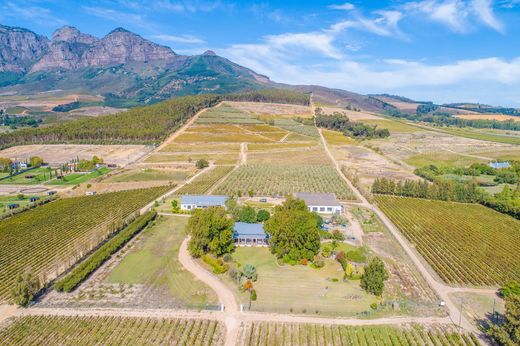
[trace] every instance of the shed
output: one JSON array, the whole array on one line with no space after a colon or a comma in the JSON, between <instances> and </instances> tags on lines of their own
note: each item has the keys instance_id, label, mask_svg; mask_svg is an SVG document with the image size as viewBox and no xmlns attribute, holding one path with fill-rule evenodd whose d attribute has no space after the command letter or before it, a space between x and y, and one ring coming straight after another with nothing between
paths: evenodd
<instances>
[{"instance_id":1,"label":"shed","mask_svg":"<svg viewBox=\"0 0 520 346\"><path fill-rule=\"evenodd\" d=\"M341 213L342 209L341 203L339 202L334 193L316 193L300 192L295 194L295 197L304 200L310 211L315 212L322 214L337 214Z\"/></svg>"},{"instance_id":2,"label":"shed","mask_svg":"<svg viewBox=\"0 0 520 346\"><path fill-rule=\"evenodd\" d=\"M502 169L511 167L511 166L510 162L492 162L488 164L490 165L489 166L495 169Z\"/></svg>"},{"instance_id":3,"label":"shed","mask_svg":"<svg viewBox=\"0 0 520 346\"><path fill-rule=\"evenodd\" d=\"M181 197L181 210L190 210L203 208L207 208L213 206L221 206L225 207L225 203L227 199L227 196L221 196L199 195L185 195Z\"/></svg>"},{"instance_id":4,"label":"shed","mask_svg":"<svg viewBox=\"0 0 520 346\"><path fill-rule=\"evenodd\" d=\"M15 203L12 203L7 205L8 209L15 209L19 207L19 204Z\"/></svg>"},{"instance_id":5,"label":"shed","mask_svg":"<svg viewBox=\"0 0 520 346\"><path fill-rule=\"evenodd\" d=\"M263 228L263 224L259 223L254 223L236 222L234 226L234 230L233 237L234 241L237 246L266 246L268 243L268 237Z\"/></svg>"},{"instance_id":6,"label":"shed","mask_svg":"<svg viewBox=\"0 0 520 346\"><path fill-rule=\"evenodd\" d=\"M37 196L33 196L31 197L30 198L30 202L34 202L40 199L41 198Z\"/></svg>"}]
</instances>

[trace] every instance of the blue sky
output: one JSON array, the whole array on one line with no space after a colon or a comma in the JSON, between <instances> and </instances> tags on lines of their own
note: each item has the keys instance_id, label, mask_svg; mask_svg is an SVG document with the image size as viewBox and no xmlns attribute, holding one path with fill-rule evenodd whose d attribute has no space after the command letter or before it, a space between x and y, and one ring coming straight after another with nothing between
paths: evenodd
<instances>
[{"instance_id":1,"label":"blue sky","mask_svg":"<svg viewBox=\"0 0 520 346\"><path fill-rule=\"evenodd\" d=\"M208 49L270 77L274 81L295 84L316 84L363 93L389 93L438 102L470 101L520 107L520 0L493 0L343 1L220 1L128 0L76 1L56 0L46 1L0 0L0 23L24 27L48 36L61 25L73 25L85 32L101 37L120 25L149 39L171 47L179 54L198 54Z\"/></svg>"}]
</instances>

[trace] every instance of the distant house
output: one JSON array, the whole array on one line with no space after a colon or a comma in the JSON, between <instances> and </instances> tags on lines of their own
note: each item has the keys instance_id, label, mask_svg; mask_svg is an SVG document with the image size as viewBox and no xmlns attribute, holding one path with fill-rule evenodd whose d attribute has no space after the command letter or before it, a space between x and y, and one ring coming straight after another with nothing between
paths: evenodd
<instances>
[{"instance_id":1,"label":"distant house","mask_svg":"<svg viewBox=\"0 0 520 346\"><path fill-rule=\"evenodd\" d=\"M96 195L96 191L88 191L85 193L87 196L91 196Z\"/></svg>"},{"instance_id":2,"label":"distant house","mask_svg":"<svg viewBox=\"0 0 520 346\"><path fill-rule=\"evenodd\" d=\"M488 164L490 165L489 166L495 169L502 169L511 167L511 166L510 162L492 162Z\"/></svg>"},{"instance_id":3,"label":"distant house","mask_svg":"<svg viewBox=\"0 0 520 346\"><path fill-rule=\"evenodd\" d=\"M268 237L263 228L263 224L257 223L253 223L235 222L234 229L233 238L236 246L267 246L268 242Z\"/></svg>"},{"instance_id":4,"label":"distant house","mask_svg":"<svg viewBox=\"0 0 520 346\"><path fill-rule=\"evenodd\" d=\"M227 196L221 196L199 195L185 195L181 197L181 210L190 210L203 208L207 208L213 206L221 206L225 207L225 203L227 199Z\"/></svg>"},{"instance_id":5,"label":"distant house","mask_svg":"<svg viewBox=\"0 0 520 346\"><path fill-rule=\"evenodd\" d=\"M47 195L51 196L56 194L58 192L54 191L49 191L48 190Z\"/></svg>"},{"instance_id":6,"label":"distant house","mask_svg":"<svg viewBox=\"0 0 520 346\"><path fill-rule=\"evenodd\" d=\"M15 203L12 203L7 205L8 209L15 209L19 207L19 204Z\"/></svg>"},{"instance_id":7,"label":"distant house","mask_svg":"<svg viewBox=\"0 0 520 346\"><path fill-rule=\"evenodd\" d=\"M18 166L20 169L27 169L28 167L26 163L19 163Z\"/></svg>"},{"instance_id":8,"label":"distant house","mask_svg":"<svg viewBox=\"0 0 520 346\"><path fill-rule=\"evenodd\" d=\"M37 196L33 196L31 197L30 198L30 202L35 202L41 198Z\"/></svg>"},{"instance_id":9,"label":"distant house","mask_svg":"<svg viewBox=\"0 0 520 346\"><path fill-rule=\"evenodd\" d=\"M310 211L315 212L322 214L338 214L342 212L342 207L340 203L337 199L335 193L313 193L301 192L295 194L295 197L304 200Z\"/></svg>"}]
</instances>

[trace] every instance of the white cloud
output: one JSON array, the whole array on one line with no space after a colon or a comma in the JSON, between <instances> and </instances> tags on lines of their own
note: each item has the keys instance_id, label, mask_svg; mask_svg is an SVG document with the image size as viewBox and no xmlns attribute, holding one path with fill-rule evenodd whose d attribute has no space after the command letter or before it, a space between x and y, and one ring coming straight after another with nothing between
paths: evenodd
<instances>
[{"instance_id":1,"label":"white cloud","mask_svg":"<svg viewBox=\"0 0 520 346\"><path fill-rule=\"evenodd\" d=\"M406 35L401 32L398 25L403 16L400 11L392 10L382 10L374 12L374 18L369 18L359 15L354 18L338 22L330 26L330 27L327 31L335 34L348 29L363 30L380 36L400 38L401 39L406 39Z\"/></svg>"},{"instance_id":2,"label":"white cloud","mask_svg":"<svg viewBox=\"0 0 520 346\"><path fill-rule=\"evenodd\" d=\"M27 6L29 5L20 6L13 2L5 2L0 8L0 18L8 17L13 18L22 19L34 22L44 26L55 27L58 25L64 25L68 23L60 18L55 17L49 9L37 6Z\"/></svg>"},{"instance_id":3,"label":"white cloud","mask_svg":"<svg viewBox=\"0 0 520 346\"><path fill-rule=\"evenodd\" d=\"M133 25L143 28L150 29L154 25L150 25L145 19L143 15L133 13L118 11L111 9L100 7L90 7L86 6L82 8L85 12L85 13L104 19L112 21L118 23L122 24L126 24L130 23Z\"/></svg>"},{"instance_id":4,"label":"white cloud","mask_svg":"<svg viewBox=\"0 0 520 346\"><path fill-rule=\"evenodd\" d=\"M492 0L472 0L472 6L474 11L483 23L490 27L499 32L503 32L504 28L503 24L496 18L493 12L492 5Z\"/></svg>"},{"instance_id":5,"label":"white cloud","mask_svg":"<svg viewBox=\"0 0 520 346\"><path fill-rule=\"evenodd\" d=\"M190 44L201 44L205 43L205 41L195 36L189 35L176 35L158 34L160 35L155 35L151 36L151 38L167 42L179 43Z\"/></svg>"},{"instance_id":6,"label":"white cloud","mask_svg":"<svg viewBox=\"0 0 520 346\"><path fill-rule=\"evenodd\" d=\"M328 6L328 8L336 10L340 10L349 11L354 9L356 7L352 4L347 2L347 3L342 4L338 5L332 5Z\"/></svg>"}]
</instances>

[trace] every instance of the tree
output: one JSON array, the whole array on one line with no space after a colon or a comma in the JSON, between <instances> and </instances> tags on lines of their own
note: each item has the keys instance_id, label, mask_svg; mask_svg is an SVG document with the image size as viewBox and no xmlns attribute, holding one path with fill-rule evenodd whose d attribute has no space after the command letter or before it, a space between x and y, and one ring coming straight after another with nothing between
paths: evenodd
<instances>
[{"instance_id":1,"label":"tree","mask_svg":"<svg viewBox=\"0 0 520 346\"><path fill-rule=\"evenodd\" d=\"M511 346L520 345L520 296L514 294L505 297L505 313L503 322L498 324L492 323L490 328L487 330L487 334L493 338L498 345L505 346Z\"/></svg>"},{"instance_id":2,"label":"tree","mask_svg":"<svg viewBox=\"0 0 520 346\"><path fill-rule=\"evenodd\" d=\"M207 160L203 159L198 159L200 160L197 160L195 165L197 169L201 169L205 168L209 166L209 162Z\"/></svg>"},{"instance_id":3,"label":"tree","mask_svg":"<svg viewBox=\"0 0 520 346\"><path fill-rule=\"evenodd\" d=\"M257 219L257 215L255 209L250 206L246 206L242 208L240 212L240 221L242 222L251 223L255 223Z\"/></svg>"},{"instance_id":4,"label":"tree","mask_svg":"<svg viewBox=\"0 0 520 346\"><path fill-rule=\"evenodd\" d=\"M12 166L12 162L11 159L2 157L0 157L0 171L5 172L9 172Z\"/></svg>"},{"instance_id":5,"label":"tree","mask_svg":"<svg viewBox=\"0 0 520 346\"><path fill-rule=\"evenodd\" d=\"M31 167L37 167L41 166L43 162L44 162L42 158L37 156L32 156L34 157L30 157L29 162Z\"/></svg>"},{"instance_id":6,"label":"tree","mask_svg":"<svg viewBox=\"0 0 520 346\"><path fill-rule=\"evenodd\" d=\"M317 217L309 211L303 200L297 199L289 196L283 204L276 207L273 216L265 222L264 228L266 232L270 237L270 244L271 252L279 258L284 258L290 261L299 261L302 259L312 260L319 251L320 247L320 242L319 225Z\"/></svg>"},{"instance_id":7,"label":"tree","mask_svg":"<svg viewBox=\"0 0 520 346\"><path fill-rule=\"evenodd\" d=\"M26 273L18 275L17 279L15 284L11 291L11 295L14 303L20 306L26 306L33 300L35 295L40 289L40 283L39 279L30 272L26 272Z\"/></svg>"},{"instance_id":8,"label":"tree","mask_svg":"<svg viewBox=\"0 0 520 346\"><path fill-rule=\"evenodd\" d=\"M243 273L245 277L253 281L256 281L257 279L257 275L256 268L254 265L250 264L246 264L243 269Z\"/></svg>"},{"instance_id":9,"label":"tree","mask_svg":"<svg viewBox=\"0 0 520 346\"><path fill-rule=\"evenodd\" d=\"M234 221L228 217L224 207L210 207L206 209L195 209L188 222L186 228L187 233L192 236L187 247L192 256L199 257L206 253L210 253L216 256L220 256L226 253L232 252L234 248L233 237L233 229Z\"/></svg>"},{"instance_id":10,"label":"tree","mask_svg":"<svg viewBox=\"0 0 520 346\"><path fill-rule=\"evenodd\" d=\"M258 211L257 216L257 222L263 222L267 221L270 217L270 215L269 211L265 210L266 209L262 209Z\"/></svg>"},{"instance_id":11,"label":"tree","mask_svg":"<svg viewBox=\"0 0 520 346\"><path fill-rule=\"evenodd\" d=\"M388 271L386 269L383 261L378 257L374 257L364 269L360 284L363 289L369 293L373 294L377 296L381 296L384 290L384 283L389 277Z\"/></svg>"},{"instance_id":12,"label":"tree","mask_svg":"<svg viewBox=\"0 0 520 346\"><path fill-rule=\"evenodd\" d=\"M175 213L179 213L180 210L179 205L177 200L172 200L171 204L172 206L172 212Z\"/></svg>"},{"instance_id":13,"label":"tree","mask_svg":"<svg viewBox=\"0 0 520 346\"><path fill-rule=\"evenodd\" d=\"M499 295L503 298L505 298L512 295L516 295L520 296L520 284L516 281L510 281L503 285L499 290Z\"/></svg>"}]
</instances>

